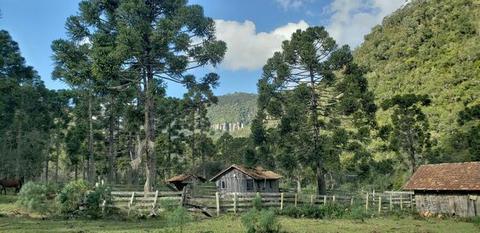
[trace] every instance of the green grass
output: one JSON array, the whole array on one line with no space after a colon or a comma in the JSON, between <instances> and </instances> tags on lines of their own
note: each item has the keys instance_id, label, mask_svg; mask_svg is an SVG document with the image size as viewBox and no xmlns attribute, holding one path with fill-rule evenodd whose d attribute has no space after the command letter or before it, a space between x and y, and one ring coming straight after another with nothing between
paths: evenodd
<instances>
[{"instance_id":1,"label":"green grass","mask_svg":"<svg viewBox=\"0 0 480 233\"><path fill-rule=\"evenodd\" d=\"M9 214L11 210L20 211L14 206L15 196L0 196L0 213L4 213L0 218L0 232L7 232L11 233L20 232L70 232L177 232L178 229L170 228L164 219L130 220L121 219L117 220L79 220L47 219L43 220L40 218L25 214ZM415 219L411 217L403 218L395 218L391 217L370 219L363 222L351 220L328 220L296 219L280 217L280 222L284 231L291 232L303 232L307 233L322 232L352 232L356 233L369 232L423 232L427 233L440 232L450 233L455 232L480 232L480 228L478 224L452 219L439 219L435 218L427 219ZM244 232L239 216L229 215L225 215L219 218L205 219L190 223L185 227L184 232L192 233L209 232L239 232Z\"/></svg>"}]
</instances>

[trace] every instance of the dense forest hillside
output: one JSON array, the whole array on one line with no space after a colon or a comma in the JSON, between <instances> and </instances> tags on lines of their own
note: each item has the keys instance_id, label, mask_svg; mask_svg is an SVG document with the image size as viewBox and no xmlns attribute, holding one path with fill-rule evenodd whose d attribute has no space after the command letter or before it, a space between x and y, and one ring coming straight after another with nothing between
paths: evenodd
<instances>
[{"instance_id":1,"label":"dense forest hillside","mask_svg":"<svg viewBox=\"0 0 480 233\"><path fill-rule=\"evenodd\" d=\"M208 108L208 113L207 115L211 122L212 127L217 133L224 132L228 132L235 136L245 136L249 134L250 123L255 116L257 107L257 95L253 94L236 92L236 93L229 94L218 97L218 103Z\"/></svg>"},{"instance_id":2,"label":"dense forest hillside","mask_svg":"<svg viewBox=\"0 0 480 233\"><path fill-rule=\"evenodd\" d=\"M377 104L396 94L427 94L432 100L432 104L424 109L428 117L433 137L442 149L444 154L449 150L447 144L454 133L458 131L460 127L457 123L458 113L468 107L480 103L480 2L473 0L420 0L413 1L386 18L381 25L377 26L365 37L365 41L355 52L355 58L356 62L368 68L369 72L367 76L370 88L375 92ZM377 113L380 124L385 123L389 117L385 112L381 111ZM464 160L465 158L457 157L450 160ZM459 152L450 148L450 152Z\"/></svg>"}]
</instances>

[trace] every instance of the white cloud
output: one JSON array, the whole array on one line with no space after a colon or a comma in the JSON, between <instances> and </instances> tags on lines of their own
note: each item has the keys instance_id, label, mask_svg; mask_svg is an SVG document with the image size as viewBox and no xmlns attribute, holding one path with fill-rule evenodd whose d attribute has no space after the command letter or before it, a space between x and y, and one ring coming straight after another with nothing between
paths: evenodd
<instances>
[{"instance_id":1,"label":"white cloud","mask_svg":"<svg viewBox=\"0 0 480 233\"><path fill-rule=\"evenodd\" d=\"M305 3L311 1L309 0L276 0L277 3L285 10L292 8L298 8L305 4Z\"/></svg>"},{"instance_id":2,"label":"white cloud","mask_svg":"<svg viewBox=\"0 0 480 233\"><path fill-rule=\"evenodd\" d=\"M289 23L283 26L277 28L270 32L257 32L255 24L248 20L243 22L219 20L215 20L216 24L216 34L217 38L226 42L227 44L227 51L222 66L228 69L233 70L247 69L252 70L260 68L264 65L268 58L272 56L275 51L279 51L281 48L281 43L285 40L290 39L292 33L299 29L306 29L309 25L303 20L296 23Z\"/></svg>"},{"instance_id":3,"label":"white cloud","mask_svg":"<svg viewBox=\"0 0 480 233\"><path fill-rule=\"evenodd\" d=\"M380 23L384 17L391 13L405 4L406 0L333 0L329 7L329 9L332 14L330 24L326 27L332 37L335 38L338 44L347 44L353 47L358 46L363 40L363 36L369 33L372 27Z\"/></svg>"}]
</instances>

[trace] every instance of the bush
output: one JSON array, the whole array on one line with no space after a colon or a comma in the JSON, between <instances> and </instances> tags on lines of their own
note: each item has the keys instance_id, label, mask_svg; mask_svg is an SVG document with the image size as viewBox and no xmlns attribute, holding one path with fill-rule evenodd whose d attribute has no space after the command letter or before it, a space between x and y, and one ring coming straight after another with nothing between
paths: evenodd
<instances>
[{"instance_id":1,"label":"bush","mask_svg":"<svg viewBox=\"0 0 480 233\"><path fill-rule=\"evenodd\" d=\"M323 214L323 217L328 218L334 219L336 218L340 218L344 217L347 213L347 208L341 205L332 203L331 203L324 205L320 206L320 209Z\"/></svg>"},{"instance_id":2,"label":"bush","mask_svg":"<svg viewBox=\"0 0 480 233\"><path fill-rule=\"evenodd\" d=\"M164 209L164 210L168 212L172 212L176 209L180 207L180 204L178 200L167 198L163 199L160 199L159 202L159 206Z\"/></svg>"},{"instance_id":3,"label":"bush","mask_svg":"<svg viewBox=\"0 0 480 233\"><path fill-rule=\"evenodd\" d=\"M74 181L67 184L62 190L59 194L56 199L60 213L63 214L71 214L79 210L82 205L84 205L85 197L88 190L88 186L86 182L82 180Z\"/></svg>"},{"instance_id":4,"label":"bush","mask_svg":"<svg viewBox=\"0 0 480 233\"><path fill-rule=\"evenodd\" d=\"M107 214L110 212L110 208L105 208L105 213L101 208L101 204L102 206L104 199L105 201L106 206L111 206L109 205L113 204L112 198L111 191L110 187L104 185L100 185L95 187L93 191L87 192L85 204L86 206L86 213L88 217L94 218L98 218L102 216L103 214Z\"/></svg>"},{"instance_id":5,"label":"bush","mask_svg":"<svg viewBox=\"0 0 480 233\"><path fill-rule=\"evenodd\" d=\"M260 195L256 195L255 198L252 199L252 204L253 208L257 210L261 210L262 208L262 199Z\"/></svg>"},{"instance_id":6,"label":"bush","mask_svg":"<svg viewBox=\"0 0 480 233\"><path fill-rule=\"evenodd\" d=\"M44 214L47 210L47 198L48 190L45 184L38 183L32 182L28 182L23 186L18 195L17 203L21 206L29 210L34 211L38 211Z\"/></svg>"},{"instance_id":7,"label":"bush","mask_svg":"<svg viewBox=\"0 0 480 233\"><path fill-rule=\"evenodd\" d=\"M318 219L329 218L342 218L348 213L347 209L340 205L334 204L328 204L326 205L317 206L309 205L304 205L299 207L295 207L289 206L278 212L279 214L284 215L295 218L304 218L302 217Z\"/></svg>"},{"instance_id":8,"label":"bush","mask_svg":"<svg viewBox=\"0 0 480 233\"><path fill-rule=\"evenodd\" d=\"M372 215L364 209L366 208L362 206L355 206L350 210L349 217L352 219L357 220L361 220L363 223L364 221L364 220L371 217Z\"/></svg>"},{"instance_id":9,"label":"bush","mask_svg":"<svg viewBox=\"0 0 480 233\"><path fill-rule=\"evenodd\" d=\"M173 227L177 227L179 230L179 232L183 232L183 229L186 224L191 221L191 220L190 216L185 208L181 207L178 207L174 209L172 213L168 215L168 220L169 224Z\"/></svg>"},{"instance_id":10,"label":"bush","mask_svg":"<svg viewBox=\"0 0 480 233\"><path fill-rule=\"evenodd\" d=\"M280 226L277 220L274 212L270 210L260 210L252 209L243 215L241 220L248 233L276 233L280 232Z\"/></svg>"}]
</instances>

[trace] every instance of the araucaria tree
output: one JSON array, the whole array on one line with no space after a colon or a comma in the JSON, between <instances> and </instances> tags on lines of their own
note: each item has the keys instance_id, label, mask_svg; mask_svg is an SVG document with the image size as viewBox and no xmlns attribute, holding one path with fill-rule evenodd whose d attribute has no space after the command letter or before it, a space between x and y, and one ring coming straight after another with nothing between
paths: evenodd
<instances>
[{"instance_id":1,"label":"araucaria tree","mask_svg":"<svg viewBox=\"0 0 480 233\"><path fill-rule=\"evenodd\" d=\"M303 161L300 165L312 168L316 175L318 193L323 195L326 191L325 175L328 165L336 162L342 147L349 142L349 134L343 128L342 123L344 119L349 118L356 129L372 123L376 109L373 103L373 96L367 89L367 83L360 68L353 64L349 46L344 46L339 48L323 27L312 27L303 31L299 30L293 34L290 41L284 41L282 47L283 51L275 53L263 68L263 75L258 84L259 92L259 112L252 132L259 156L275 153L281 165L288 171L295 171L295 161ZM278 126L276 130L268 130L268 120L274 120Z\"/></svg>"},{"instance_id":2,"label":"araucaria tree","mask_svg":"<svg viewBox=\"0 0 480 233\"><path fill-rule=\"evenodd\" d=\"M391 117L392 124L388 140L392 148L403 156L408 161L408 165L411 172L413 174L419 165L425 158L431 147L431 143L428 120L426 116L421 109L422 106L428 106L431 101L428 96L422 95L407 94L405 95L397 95L392 98L387 100L382 103L382 107L384 110L393 109Z\"/></svg>"},{"instance_id":3,"label":"araucaria tree","mask_svg":"<svg viewBox=\"0 0 480 233\"><path fill-rule=\"evenodd\" d=\"M204 16L203 9L197 5L187 5L187 0L85 0L80 3L79 14L68 19L67 24L71 38L76 43L88 43L91 47L93 78L98 82L108 85L107 89L115 90L136 89L138 94L134 99L135 103L140 103L143 111L144 153L143 159L146 175L145 190L151 190L156 178L156 159L154 147L155 137L155 95L163 89L166 81L184 83L185 79L184 75L187 71L207 65L216 65L222 60L227 47L224 42L216 40L214 21L210 18Z\"/></svg>"}]
</instances>

